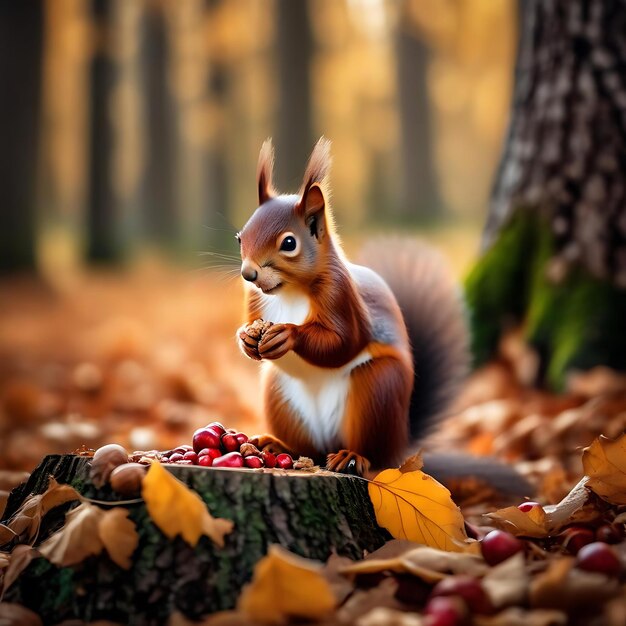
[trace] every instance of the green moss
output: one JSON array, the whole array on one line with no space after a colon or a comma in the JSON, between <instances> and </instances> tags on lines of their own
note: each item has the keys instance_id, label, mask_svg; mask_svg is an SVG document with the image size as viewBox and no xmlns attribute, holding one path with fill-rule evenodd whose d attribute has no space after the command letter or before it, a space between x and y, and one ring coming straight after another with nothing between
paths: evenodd
<instances>
[{"instance_id":1,"label":"green moss","mask_svg":"<svg viewBox=\"0 0 626 626\"><path fill-rule=\"evenodd\" d=\"M472 335L472 347L476 364L480 365L495 355L503 332L512 324L523 325L526 339L539 355L541 363L538 382L557 390L562 390L568 372L574 369L585 370L602 364L620 370L626 370L626 334L623 329L626 318L626 292L605 281L593 278L580 268L572 271L563 282L555 283L547 277L547 266L556 249L555 240L545 220L537 210L519 209L515 218L501 233L497 240L478 262L467 279L466 288Z\"/></svg>"},{"instance_id":2,"label":"green moss","mask_svg":"<svg viewBox=\"0 0 626 626\"><path fill-rule=\"evenodd\" d=\"M537 227L535 215L527 211L518 211L513 219L501 232L497 240L482 256L466 279L465 290L471 328L471 346L475 364L480 365L489 360L496 352L501 335L506 328L522 319L528 297L529 281L529 272L528 261Z\"/></svg>"}]
</instances>

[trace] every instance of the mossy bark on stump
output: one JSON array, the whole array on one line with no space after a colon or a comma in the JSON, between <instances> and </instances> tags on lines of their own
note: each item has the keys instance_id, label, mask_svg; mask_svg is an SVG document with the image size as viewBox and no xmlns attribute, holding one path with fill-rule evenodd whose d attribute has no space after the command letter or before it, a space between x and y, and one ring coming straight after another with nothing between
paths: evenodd
<instances>
[{"instance_id":1,"label":"mossy bark on stump","mask_svg":"<svg viewBox=\"0 0 626 626\"><path fill-rule=\"evenodd\" d=\"M356 559L379 547L388 536L376 523L365 482L355 477L320 473L285 474L279 471L237 470L167 466L172 473L201 496L214 516L233 520L234 531L226 537L224 549L217 547L205 536L193 549L179 537L171 541L153 524L143 502L126 506L141 538L130 571L120 569L104 554L89 558L76 567L57 567L43 558L35 559L6 593L5 600L21 603L39 614L46 624L74 618L90 621L105 619L127 624L163 624L172 612L179 611L191 619L216 611L233 607L243 585L250 580L254 565L267 551L270 544L277 543L298 555L323 561L333 552ZM29 494L45 491L50 475L73 486L85 497L113 501L118 498L107 488L97 490L89 480L89 459L68 455L46 457L27 483L15 491L8 502L6 516L10 516ZM59 524L59 514L53 511L44 519L40 541L44 540Z\"/></svg>"},{"instance_id":2,"label":"mossy bark on stump","mask_svg":"<svg viewBox=\"0 0 626 626\"><path fill-rule=\"evenodd\" d=\"M617 69L626 65L626 11L618 0L534 0L523 4L512 111L505 147L492 193L490 211L484 233L484 253L466 283L472 325L475 358L478 365L495 354L502 331L513 323L523 325L528 342L540 356L539 382L560 389L569 370L605 365L626 371L626 337L623 330L626 308L626 130L624 110L626 83Z\"/></svg>"}]
</instances>

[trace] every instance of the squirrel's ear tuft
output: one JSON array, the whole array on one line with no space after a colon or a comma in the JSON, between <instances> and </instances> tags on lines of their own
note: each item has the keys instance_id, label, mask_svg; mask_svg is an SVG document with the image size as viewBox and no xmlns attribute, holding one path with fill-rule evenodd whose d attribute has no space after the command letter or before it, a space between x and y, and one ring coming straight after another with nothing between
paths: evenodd
<instances>
[{"instance_id":1,"label":"squirrel's ear tuft","mask_svg":"<svg viewBox=\"0 0 626 626\"><path fill-rule=\"evenodd\" d=\"M268 138L263 144L260 151L257 168L258 199L260 205L275 196L276 193L273 187L272 181L274 162L274 149L272 139Z\"/></svg>"},{"instance_id":2,"label":"squirrel's ear tuft","mask_svg":"<svg viewBox=\"0 0 626 626\"><path fill-rule=\"evenodd\" d=\"M303 198L307 191L313 184L318 184L327 194L326 185L331 163L330 148L332 143L328 139L322 136L318 141L315 146L310 157L304 176L303 185L299 193Z\"/></svg>"}]
</instances>

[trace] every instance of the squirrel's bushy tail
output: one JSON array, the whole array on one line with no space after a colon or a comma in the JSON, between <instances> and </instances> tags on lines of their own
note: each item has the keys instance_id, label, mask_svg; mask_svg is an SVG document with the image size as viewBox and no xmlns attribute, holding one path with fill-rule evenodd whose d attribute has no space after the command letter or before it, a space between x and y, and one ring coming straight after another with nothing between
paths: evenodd
<instances>
[{"instance_id":1,"label":"squirrel's bushy tail","mask_svg":"<svg viewBox=\"0 0 626 626\"><path fill-rule=\"evenodd\" d=\"M408 238L385 238L372 241L364 249L361 255L362 263L377 272L387 283L396 297L402 311L412 346L415 369L415 378L410 410L411 435L413 439L420 438L427 434L430 426L436 424L444 414L450 403L454 399L469 368L468 332L460 289L442 256L432 248L424 244Z\"/></svg>"}]
</instances>

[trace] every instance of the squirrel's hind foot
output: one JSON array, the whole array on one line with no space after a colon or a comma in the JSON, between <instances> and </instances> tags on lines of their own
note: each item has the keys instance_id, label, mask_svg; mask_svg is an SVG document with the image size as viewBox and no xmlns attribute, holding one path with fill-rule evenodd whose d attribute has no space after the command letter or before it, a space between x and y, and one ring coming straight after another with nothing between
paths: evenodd
<instances>
[{"instance_id":1,"label":"squirrel's hind foot","mask_svg":"<svg viewBox=\"0 0 626 626\"><path fill-rule=\"evenodd\" d=\"M364 476L370 470L370 462L364 457L350 450L344 449L328 455L326 461L326 469L335 472L360 476Z\"/></svg>"}]
</instances>

